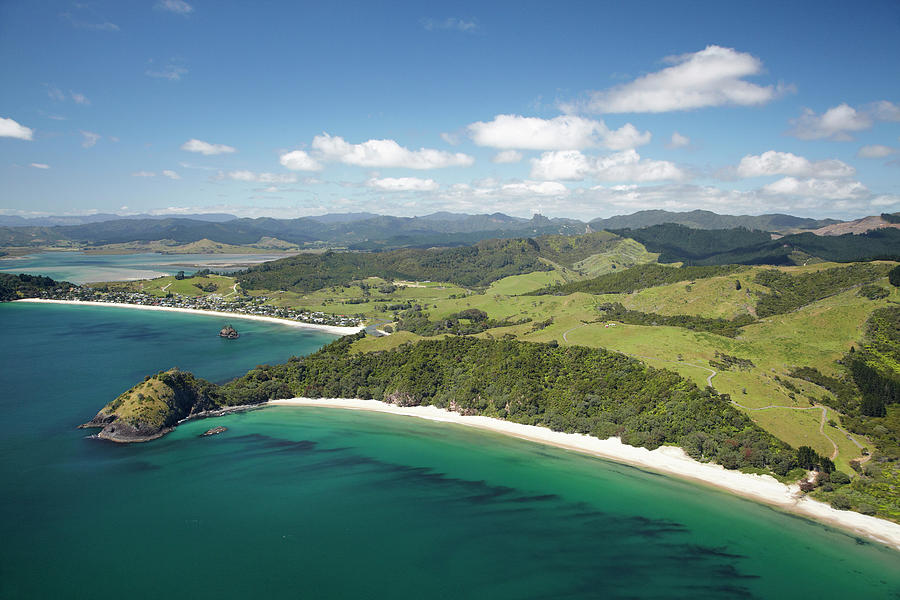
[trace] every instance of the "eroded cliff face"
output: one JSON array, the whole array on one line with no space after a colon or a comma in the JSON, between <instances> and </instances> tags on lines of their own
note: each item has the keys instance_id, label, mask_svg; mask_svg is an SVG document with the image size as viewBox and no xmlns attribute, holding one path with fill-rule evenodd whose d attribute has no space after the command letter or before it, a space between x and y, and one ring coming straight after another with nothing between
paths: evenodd
<instances>
[{"instance_id":1,"label":"eroded cliff face","mask_svg":"<svg viewBox=\"0 0 900 600\"><path fill-rule=\"evenodd\" d=\"M125 392L102 408L92 420L82 425L83 428L101 428L95 437L118 442L143 442L158 438L173 430L178 421L222 408L223 404L222 397L216 386L189 373L174 368L149 377Z\"/></svg>"}]
</instances>

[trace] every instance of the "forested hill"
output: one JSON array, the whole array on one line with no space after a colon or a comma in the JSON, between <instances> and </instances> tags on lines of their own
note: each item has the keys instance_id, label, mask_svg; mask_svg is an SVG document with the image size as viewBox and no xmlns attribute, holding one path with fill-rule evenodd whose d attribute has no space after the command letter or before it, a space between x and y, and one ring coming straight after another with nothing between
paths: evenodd
<instances>
[{"instance_id":1,"label":"forested hill","mask_svg":"<svg viewBox=\"0 0 900 600\"><path fill-rule=\"evenodd\" d=\"M567 266L606 249L620 238L607 232L597 232L580 236L545 236L534 238L497 239L481 241L471 246L447 248L415 249L409 248L376 253L328 252L321 254L303 254L261 264L237 275L238 280L244 289L264 289L306 292L374 276L391 279L444 281L467 287L482 287L508 276L552 269L542 258Z\"/></svg>"},{"instance_id":2,"label":"forested hill","mask_svg":"<svg viewBox=\"0 0 900 600\"><path fill-rule=\"evenodd\" d=\"M859 235L820 236L810 233L794 234L775 239L767 232L742 229L699 230L675 224L667 224L638 229L623 229L612 231L623 237L631 238L643 244L649 251L660 253L659 263L683 262L688 265L759 264L785 265L794 264L797 253L837 262L865 261L878 259L900 260L900 229L893 228L877 229Z\"/></svg>"},{"instance_id":3,"label":"forested hill","mask_svg":"<svg viewBox=\"0 0 900 600\"><path fill-rule=\"evenodd\" d=\"M783 475L797 465L797 453L731 406L727 397L697 386L673 372L652 368L622 354L582 347L564 347L507 340L489 340L460 337L424 341L379 353L351 353L352 344L364 334L340 339L308 357L294 358L284 365L257 367L240 378L217 388L201 381L205 406L253 405L270 399L296 396L376 399L404 406L432 405L468 414L479 414L560 431L585 433L602 439L618 435L627 444L653 449L665 443L678 444L697 460L711 460L730 468L750 467L767 468ZM197 410L174 401L154 404L154 411L146 412L138 396L139 386L117 398L99 413L96 427L120 420L147 436L154 426L162 430L173 420L157 411L191 414ZM152 376L144 384L157 384Z\"/></svg>"},{"instance_id":4,"label":"forested hill","mask_svg":"<svg viewBox=\"0 0 900 600\"><path fill-rule=\"evenodd\" d=\"M440 249L405 249L379 253L327 252L320 254L305 253L255 266L236 276L243 289L289 290L299 292L306 292L373 276L391 279L447 281L464 286L483 286L503 277L552 268L539 261L539 247L532 239L486 240L471 246Z\"/></svg>"},{"instance_id":5,"label":"forested hill","mask_svg":"<svg viewBox=\"0 0 900 600\"><path fill-rule=\"evenodd\" d=\"M0 302L12 301L22 298L38 297L45 293L60 289L67 289L75 285L64 281L56 281L48 277L36 275L22 274L16 275L4 273L0 273Z\"/></svg>"},{"instance_id":6,"label":"forested hill","mask_svg":"<svg viewBox=\"0 0 900 600\"><path fill-rule=\"evenodd\" d=\"M816 219L797 217L784 214L766 214L757 216L743 215L721 215L710 211L700 210L685 212L672 212L664 210L646 210L627 215L621 215L603 219L593 219L589 224L595 229L643 228L664 224L677 224L696 229L730 229L742 227L753 230L780 231L803 229L813 229L841 222L831 219Z\"/></svg>"},{"instance_id":7,"label":"forested hill","mask_svg":"<svg viewBox=\"0 0 900 600\"><path fill-rule=\"evenodd\" d=\"M356 247L360 249L379 249L412 246L455 245L474 242L482 239L550 234L583 234L587 228L583 222L570 219L551 219L538 215L530 219L512 217L498 213L490 215L455 215L439 213L424 217L399 217L372 215L347 216L346 220L333 215L292 219L244 218L220 222L183 218L123 219L67 226L0 227L0 246L32 246L68 243L98 245L145 241L170 240L184 244L206 239L225 244L244 245L256 243L263 237L272 237L295 244L317 243L332 246Z\"/></svg>"}]
</instances>

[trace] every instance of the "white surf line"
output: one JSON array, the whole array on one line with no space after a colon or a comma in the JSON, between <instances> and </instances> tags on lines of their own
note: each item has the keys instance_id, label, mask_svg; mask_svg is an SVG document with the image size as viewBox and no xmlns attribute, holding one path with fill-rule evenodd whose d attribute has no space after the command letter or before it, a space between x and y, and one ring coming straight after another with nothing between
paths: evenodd
<instances>
[{"instance_id":1,"label":"white surf line","mask_svg":"<svg viewBox=\"0 0 900 600\"><path fill-rule=\"evenodd\" d=\"M350 335L363 331L364 327L347 327L319 324L259 315L255 315L243 313L172 307L104 302L96 302L72 300L57 300L33 298L16 300L17 302L36 303L49 303L101 307L112 307L173 312L250 320L272 323L298 328L313 329L341 336Z\"/></svg>"}]
</instances>

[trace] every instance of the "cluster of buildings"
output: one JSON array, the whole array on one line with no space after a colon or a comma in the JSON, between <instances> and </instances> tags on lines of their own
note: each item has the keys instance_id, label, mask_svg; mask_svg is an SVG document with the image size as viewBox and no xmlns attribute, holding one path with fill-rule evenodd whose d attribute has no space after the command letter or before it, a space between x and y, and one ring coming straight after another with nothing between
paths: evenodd
<instances>
[{"instance_id":1,"label":"cluster of buildings","mask_svg":"<svg viewBox=\"0 0 900 600\"><path fill-rule=\"evenodd\" d=\"M355 317L330 314L317 311L307 311L265 304L266 298L245 298L227 299L216 294L196 297L175 294L168 297L160 297L138 292L112 291L101 291L86 287L74 287L66 289L58 288L46 296L51 299L115 303L228 312L272 317L322 325L350 327L361 326L361 320Z\"/></svg>"}]
</instances>

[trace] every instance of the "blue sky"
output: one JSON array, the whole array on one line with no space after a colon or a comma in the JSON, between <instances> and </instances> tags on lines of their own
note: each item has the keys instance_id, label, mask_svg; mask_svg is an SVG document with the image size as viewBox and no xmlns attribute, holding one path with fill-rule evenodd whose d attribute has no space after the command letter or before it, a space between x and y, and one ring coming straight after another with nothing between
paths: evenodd
<instances>
[{"instance_id":1,"label":"blue sky","mask_svg":"<svg viewBox=\"0 0 900 600\"><path fill-rule=\"evenodd\" d=\"M893 2L845 3L601 2L385 3L212 2L197 0L58 2L0 2L0 212L25 216L41 214L229 212L243 216L292 217L330 212L364 211L411 216L442 210L592 218L656 208L742 214L773 212L846 218L900 210L900 4Z\"/></svg>"}]
</instances>

